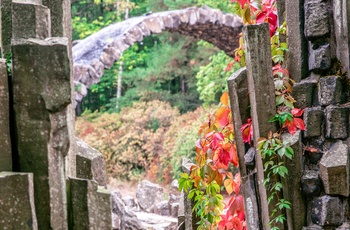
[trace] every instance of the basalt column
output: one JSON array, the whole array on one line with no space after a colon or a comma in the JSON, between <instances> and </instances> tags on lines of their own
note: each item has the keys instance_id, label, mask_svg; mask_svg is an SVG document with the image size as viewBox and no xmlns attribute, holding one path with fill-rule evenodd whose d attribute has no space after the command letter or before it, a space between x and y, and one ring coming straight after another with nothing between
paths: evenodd
<instances>
[{"instance_id":1,"label":"basalt column","mask_svg":"<svg viewBox=\"0 0 350 230\"><path fill-rule=\"evenodd\" d=\"M71 101L70 64L68 50L69 46L67 38L49 38L44 40L34 39L24 39L12 40L13 70L13 85L16 138L19 162L19 171L24 172L32 172L34 176L34 184L35 204L39 229L67 229L66 190L64 167L64 159L68 152L69 146L69 141L67 121L67 107Z\"/></svg>"}]
</instances>

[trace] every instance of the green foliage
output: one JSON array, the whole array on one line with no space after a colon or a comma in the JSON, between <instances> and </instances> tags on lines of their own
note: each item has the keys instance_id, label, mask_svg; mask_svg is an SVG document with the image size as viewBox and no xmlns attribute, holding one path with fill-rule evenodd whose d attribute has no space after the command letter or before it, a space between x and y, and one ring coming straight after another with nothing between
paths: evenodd
<instances>
[{"instance_id":1,"label":"green foliage","mask_svg":"<svg viewBox=\"0 0 350 230\"><path fill-rule=\"evenodd\" d=\"M160 159L162 167L161 169L164 175L166 183L171 181L172 178L178 179L182 171L182 160L185 156L185 158L193 159L195 157L196 153L193 143L195 143L198 138L198 128L201 124L201 121L205 119L209 111L204 109L201 107L194 111L186 113L178 117L173 121L171 126L168 131L165 135L164 148L164 153Z\"/></svg>"},{"instance_id":2,"label":"green foliage","mask_svg":"<svg viewBox=\"0 0 350 230\"><path fill-rule=\"evenodd\" d=\"M204 105L209 105L218 101L223 92L227 91L227 80L231 74L240 68L240 66L237 62L233 65L231 70L227 69L229 63L233 62L233 59L228 56L221 50L219 53L210 57L211 63L205 66L200 67L200 71L196 74L197 82L197 89L200 95L200 99L204 102Z\"/></svg>"}]
</instances>

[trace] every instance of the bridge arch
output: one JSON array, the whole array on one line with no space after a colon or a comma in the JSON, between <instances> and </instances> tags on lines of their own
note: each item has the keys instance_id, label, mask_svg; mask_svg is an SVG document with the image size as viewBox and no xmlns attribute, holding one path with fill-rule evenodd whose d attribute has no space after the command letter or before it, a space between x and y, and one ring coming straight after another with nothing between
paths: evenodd
<instances>
[{"instance_id":1,"label":"bridge arch","mask_svg":"<svg viewBox=\"0 0 350 230\"><path fill-rule=\"evenodd\" d=\"M180 10L160 12L133 18L107 26L96 33L84 39L73 47L74 79L74 84L76 88L75 97L75 105L83 99L87 94L87 90L91 85L99 82L105 68L108 69L112 67L115 61L119 60L121 53L137 42L141 42L143 38L151 35L160 33L164 31L175 32L185 35L201 39L211 43L233 58L235 48L238 48L238 39L242 26L241 20L238 16L221 12L221 11L204 6L200 8L193 7Z\"/></svg>"}]
</instances>

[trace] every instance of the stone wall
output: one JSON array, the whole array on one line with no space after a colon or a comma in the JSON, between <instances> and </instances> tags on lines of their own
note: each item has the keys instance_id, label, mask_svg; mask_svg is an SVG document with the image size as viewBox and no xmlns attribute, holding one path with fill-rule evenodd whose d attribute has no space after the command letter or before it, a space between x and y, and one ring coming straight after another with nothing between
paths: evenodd
<instances>
[{"instance_id":1,"label":"stone wall","mask_svg":"<svg viewBox=\"0 0 350 230\"><path fill-rule=\"evenodd\" d=\"M296 82L293 88L293 97L297 100L296 107L304 109L304 119L306 130L293 135L283 134L282 139L291 143L294 153L293 160L288 160L284 162L289 171L285 179L280 180L283 184L283 193L279 195L292 203L292 209L285 212L287 219L285 226L280 226L281 229L349 229L349 192L350 185L349 170L350 164L349 159L350 137L349 121L350 109L349 44L350 2L343 0L310 0L300 1L278 1L278 14L285 16L287 24L289 51L287 59L288 68L292 77ZM235 135L242 179L242 192L245 198L247 229L268 229L270 206L264 203L268 191L267 187L261 185L265 175L260 168L263 164L257 152L253 158L254 149L245 149L239 129L248 117L252 117L254 129L254 140L265 133L260 130L263 125L269 123L260 118L272 117L268 113L268 104L263 105L268 101L270 90L265 91L272 73L262 69L261 65L271 66L258 58L265 55L262 46L257 52L254 45L261 44L262 38L254 40L254 36L249 35L249 30L259 31L260 36L263 32L260 26L256 28L249 26L243 29L247 58L247 68L234 73L228 81L233 118L235 125ZM250 114L245 110L249 105L251 109ZM274 106L275 102L271 99L270 103ZM259 80L259 76L263 76L264 80ZM262 99L258 95L266 95ZM247 101L246 95L251 99ZM274 126L267 129L273 130Z\"/></svg>"},{"instance_id":2,"label":"stone wall","mask_svg":"<svg viewBox=\"0 0 350 230\"><path fill-rule=\"evenodd\" d=\"M294 87L294 97L298 102L298 106L305 109L304 118L306 129L303 135L303 161L302 190L307 202L307 217L304 229L314 229L318 227L322 229L349 229L348 203L349 191L349 149L350 145L349 132L349 120L350 100L349 96L350 80L348 73L349 69L349 33L348 29L350 2L342 0L329 1L317 0L305 0L303 20L304 26L304 33L299 33L299 39L307 41L307 50L303 50L307 57L308 71Z\"/></svg>"}]
</instances>

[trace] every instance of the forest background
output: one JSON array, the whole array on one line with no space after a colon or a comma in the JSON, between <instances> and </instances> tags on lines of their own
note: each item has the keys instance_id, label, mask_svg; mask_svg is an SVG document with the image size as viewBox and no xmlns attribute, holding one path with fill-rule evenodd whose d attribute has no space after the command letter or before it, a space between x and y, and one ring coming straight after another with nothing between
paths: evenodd
<instances>
[{"instance_id":1,"label":"forest background","mask_svg":"<svg viewBox=\"0 0 350 230\"><path fill-rule=\"evenodd\" d=\"M179 34L166 32L159 35L153 35L146 38L140 43L134 45L124 52L121 59L109 70L105 71L100 83L94 85L89 89L89 93L78 107L77 112L80 116L77 120L76 129L78 136L84 140L103 154L107 163L107 171L110 177L120 180L138 181L145 178L154 182L167 184L180 175L182 158L195 158L195 144L198 138L198 130L202 122L207 120L207 114L214 110L223 92L227 90L227 78L240 66L223 52L206 42ZM128 17L133 17L156 12L205 5L222 10L224 12L234 13L235 9L229 0L76 0L72 0L73 41L77 42L110 24L121 21ZM122 79L121 84L121 96L117 100L118 76Z\"/></svg>"}]
</instances>

